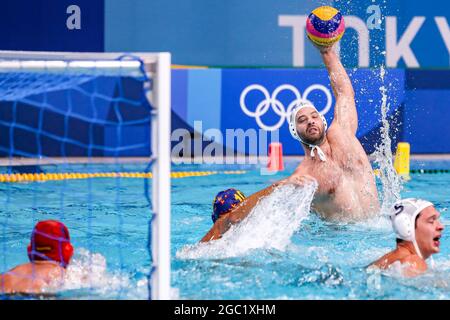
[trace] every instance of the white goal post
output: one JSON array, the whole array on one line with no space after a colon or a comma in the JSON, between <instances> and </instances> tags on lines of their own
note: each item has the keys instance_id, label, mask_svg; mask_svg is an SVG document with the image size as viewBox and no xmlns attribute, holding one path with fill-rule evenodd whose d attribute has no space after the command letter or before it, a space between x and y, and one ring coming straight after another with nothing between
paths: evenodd
<instances>
[{"instance_id":1,"label":"white goal post","mask_svg":"<svg viewBox=\"0 0 450 320\"><path fill-rule=\"evenodd\" d=\"M15 73L19 72L36 73L63 73L76 74L109 75L133 76L145 72L151 81L144 81L144 87L147 99L152 107L151 127L152 181L152 210L154 217L152 224L151 248L154 270L151 280L151 299L170 300L170 275L171 271L170 250L170 203L171 199L170 180L171 161L170 156L171 108L171 54L166 52L162 53L105 53L45 52L11 51L0 51L0 73ZM0 90L0 99L8 100L7 93Z\"/></svg>"}]
</instances>

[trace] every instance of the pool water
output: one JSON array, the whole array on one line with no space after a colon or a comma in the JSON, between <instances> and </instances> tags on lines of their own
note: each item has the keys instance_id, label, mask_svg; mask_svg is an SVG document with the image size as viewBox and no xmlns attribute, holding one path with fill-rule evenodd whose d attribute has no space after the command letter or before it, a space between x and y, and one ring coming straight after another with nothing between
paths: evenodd
<instances>
[{"instance_id":1,"label":"pool water","mask_svg":"<svg viewBox=\"0 0 450 320\"><path fill-rule=\"evenodd\" d=\"M245 174L218 174L209 176L172 179L172 191L171 244L173 297L181 299L450 299L450 249L448 232L444 232L441 242L441 253L434 256L435 267L422 276L412 279L404 279L394 272L384 273L366 270L366 266L396 246L389 220L381 216L360 223L328 223L309 212L309 203L314 188L296 189L292 187L280 190L242 223L229 231L224 238L208 244L197 243L212 226L211 213L213 199L217 192L232 186L249 195L290 174L298 163L288 160L285 172L262 176L258 166L244 165L211 166L201 165L173 165L174 171L205 170L248 170ZM0 184L0 272L4 272L17 264L27 262L26 249L33 225L38 220L54 218L61 219L68 225L75 248L75 254L62 292L56 293L56 298L87 299L148 299L147 279L150 269L150 255L148 250L149 204L144 194L144 179L98 179ZM402 197L423 197L433 202L442 215L441 221L448 228L447 213L450 203L446 190L450 180L450 174L414 174L409 182L404 183L401 193ZM412 163L412 168L431 168L450 169L450 162L417 161ZM72 171L111 171L107 166L92 165L79 167L71 166ZM123 165L120 171L144 171L145 165ZM377 178L377 185L381 192L381 183ZM47 170L65 171L54 167Z\"/></svg>"}]
</instances>

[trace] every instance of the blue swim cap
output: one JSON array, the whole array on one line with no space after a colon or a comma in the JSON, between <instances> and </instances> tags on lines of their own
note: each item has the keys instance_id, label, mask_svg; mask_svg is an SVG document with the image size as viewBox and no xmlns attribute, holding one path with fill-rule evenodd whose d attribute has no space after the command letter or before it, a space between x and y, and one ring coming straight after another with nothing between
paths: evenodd
<instances>
[{"instance_id":1,"label":"blue swim cap","mask_svg":"<svg viewBox=\"0 0 450 320\"><path fill-rule=\"evenodd\" d=\"M212 219L214 223L219 217L219 216L229 212L245 199L245 195L240 191L232 188L219 192L216 196L213 202L213 210Z\"/></svg>"}]
</instances>

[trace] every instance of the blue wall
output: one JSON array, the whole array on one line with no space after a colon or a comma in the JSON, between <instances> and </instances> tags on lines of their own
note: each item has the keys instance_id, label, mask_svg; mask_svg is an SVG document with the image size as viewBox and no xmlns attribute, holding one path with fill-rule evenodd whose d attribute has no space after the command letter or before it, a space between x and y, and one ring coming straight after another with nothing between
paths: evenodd
<instances>
[{"instance_id":1,"label":"blue wall","mask_svg":"<svg viewBox=\"0 0 450 320\"><path fill-rule=\"evenodd\" d=\"M292 27L282 25L281 20L289 16L294 19L305 16L317 6L327 4L339 8L346 18L352 16L358 19L369 35L369 67L386 63L386 50L392 54L394 50L386 48L386 35L397 33L395 43L403 35L414 18L424 17L425 21L414 35L410 44L411 50L418 62L418 67L426 68L435 67L448 68L450 61L449 53L435 19L441 17L447 25L450 19L450 3L446 0L418 1L396 0L334 0L244 0L94 0L9 0L1 2L0 19L0 49L19 50L102 51L171 51L174 64L222 66L302 66L294 62L293 42L300 40L294 36ZM341 43L343 64L350 68L358 65L358 37L354 29L348 27ZM304 66L321 66L320 57L309 41L305 41L305 49L297 53L304 58ZM70 15L66 11L70 5L77 5L80 9L81 29L68 30L66 23ZM366 12L370 5L378 5L381 13L380 29L373 29L366 23L372 14ZM387 17L396 18L397 28L387 29ZM400 58L392 67L402 68L408 65ZM446 39L450 44L450 33Z\"/></svg>"},{"instance_id":2,"label":"blue wall","mask_svg":"<svg viewBox=\"0 0 450 320\"><path fill-rule=\"evenodd\" d=\"M434 0L429 2L400 0L371 0L333 1L321 0L313 1L291 0L182 0L139 0L131 1L105 0L105 50L110 51L172 51L174 64L182 64L228 66L293 66L293 33L291 27L281 26L279 22L280 17L290 15L295 16L308 15L311 10L320 5L332 5L340 9L345 16L354 16L360 19L364 26L370 16L366 11L370 5L379 5L381 12L381 20L380 29L368 29L370 42L369 49L370 66L375 66L385 63L386 33L397 32L396 41L402 36L414 17L425 17L424 23L415 34L411 44L411 49L418 61L420 67L449 67L449 54L435 21L435 17L445 17L450 25L450 4L445 0ZM357 33L352 29L348 28L342 40L342 55L345 66L357 66ZM304 66L316 66L321 64L320 58L309 42L305 41ZM397 28L387 31L386 16L397 18ZM394 67L405 67L405 61L401 58Z\"/></svg>"},{"instance_id":3,"label":"blue wall","mask_svg":"<svg viewBox=\"0 0 450 320\"><path fill-rule=\"evenodd\" d=\"M203 133L207 130L214 128L219 129L225 140L227 129L235 130L239 129L246 130L253 129L257 132L261 129L278 131L279 141L283 143L283 150L285 154L293 155L304 154L298 142L292 138L288 131L288 122L281 119L280 113L286 113L290 104L296 99L296 94L300 94L302 99L308 99L316 105L319 111L324 111L328 102L331 106L325 114L329 125L333 118L334 107L335 103L326 70L302 69L208 69L198 70L184 69L172 71L172 87L173 113L185 121L185 127L194 132L195 121L202 121L201 129ZM404 124L403 120L405 105L405 72L400 69L388 69L383 81L378 71L367 69L348 70L355 90L355 95L359 116L359 124L357 135L368 153L373 152L376 144L380 143L381 107L382 96L379 88L384 85L387 89L388 101L388 115L392 125L396 130L392 132L392 136L396 141L404 136L403 129ZM263 126L259 125L255 117L251 115L265 98L262 90L267 90L267 94L271 96L275 90L284 85L293 86L280 92L275 98L278 102L278 112L271 105L260 117ZM241 102L241 96L247 87L257 84L263 88L249 91L244 98L244 107ZM198 101L194 103L188 97L197 96L201 97L206 94L209 98L203 103ZM235 151L251 154L247 143L244 148ZM313 90L306 96L306 91L320 84L323 89ZM265 131L269 140L266 144L270 143L270 131ZM179 91L187 98L180 99ZM249 115L244 112L243 108L247 108ZM236 141L230 141L238 148ZM190 85L191 81L195 82L195 86ZM329 101L325 92L329 93ZM216 90L209 90L212 86Z\"/></svg>"},{"instance_id":4,"label":"blue wall","mask_svg":"<svg viewBox=\"0 0 450 320\"><path fill-rule=\"evenodd\" d=\"M115 156L144 156L150 153L150 106L146 103L142 91L142 83L136 80L101 77L69 90L61 90L42 95L30 96L17 102L0 102L0 154L6 156L11 149L15 155L26 156L44 155L49 156ZM278 123L278 135L285 153L291 155L304 154L300 144L290 136L284 115L298 94L314 103L319 110L324 110L329 102L330 107L325 116L330 124L332 120L334 102L326 70L309 69L173 69L172 74L172 130L185 129L185 136L190 136L196 131L201 134L210 129L216 129L225 140L228 129L245 131L251 129L257 133L261 127L253 114L258 105L266 109L260 117L262 126L273 127ZM450 132L447 128L450 117L450 70L419 70L387 69L383 81L377 71L369 69L348 69L354 87L359 119L357 135L366 151L370 154L380 142L381 96L380 87L385 86L387 90L388 115L394 145L399 141L409 141L412 153L450 153ZM276 106L260 104L265 100L264 92L278 102ZM239 152L253 154L248 144L240 149L235 141L231 141ZM258 85L257 89L251 91L244 97L243 92L251 85ZM313 90L306 96L305 92L319 84L322 90ZM283 86L287 88L274 97L274 92ZM258 144L257 153L266 154ZM210 144L206 136L202 148ZM272 137L268 134L268 141L263 143L266 148ZM250 111L250 116L244 112L243 105ZM180 140L173 139L172 145L176 145Z\"/></svg>"},{"instance_id":5,"label":"blue wall","mask_svg":"<svg viewBox=\"0 0 450 320\"><path fill-rule=\"evenodd\" d=\"M406 80L405 87L406 91L405 100L405 125L404 140L412 143L412 152L419 153L446 153L450 152L449 142L450 138L449 124L450 116L450 71L446 70L433 70L429 71L421 70L410 70L406 72Z\"/></svg>"},{"instance_id":6,"label":"blue wall","mask_svg":"<svg viewBox=\"0 0 450 320\"><path fill-rule=\"evenodd\" d=\"M28 157L51 156L148 156L150 152L150 111L150 106L147 102L142 89L142 82L135 79L111 77L97 77L92 80L83 82L72 86L68 89L50 91L43 94L32 95L12 101L0 101L0 156L17 156ZM33 85L40 85L36 81Z\"/></svg>"},{"instance_id":7,"label":"blue wall","mask_svg":"<svg viewBox=\"0 0 450 320\"><path fill-rule=\"evenodd\" d=\"M0 3L0 50L20 50L43 51L104 51L104 4L103 0L31 0L7 0ZM80 29L69 29L66 23L72 14L67 12L67 8L72 5L77 5L81 11L81 20Z\"/></svg>"},{"instance_id":8,"label":"blue wall","mask_svg":"<svg viewBox=\"0 0 450 320\"><path fill-rule=\"evenodd\" d=\"M292 28L279 25L282 16L304 16L317 6L327 4L339 8L346 17L355 16L365 23L369 15L366 11L369 5L380 5L382 17L380 29L369 30L370 67L385 64L386 50L387 17L397 20L397 42L414 18L424 17L425 21L414 36L410 46L419 67L447 69L443 70L424 70L407 68L404 58L398 61L395 68L390 69L383 84L375 69L352 68L358 64L358 41L356 32L348 28L341 43L341 57L350 74L355 87L360 123L358 135L367 151L371 152L378 139L381 97L379 87L388 84L390 116L396 130L392 132L395 138L411 142L414 153L449 152L447 123L450 116L447 106L450 101L449 53L434 18L450 19L450 4L445 0L435 0L427 2L399 0L310 1L294 0L130 0L126 1L118 0L12 0L2 2L0 13L0 49L22 50L101 51L171 51L174 64L234 66L266 66L272 69L222 69L174 70L172 80L173 128L185 128L192 131L196 120L202 120L203 130L217 128L224 132L227 128L258 129L255 119L243 113L239 103L240 94L250 84L261 84L271 93L280 85L289 84L302 92L315 83L330 89L325 71L301 68L275 69L275 65L293 67L293 37ZM104 128L97 132L98 142L113 146L118 140L133 144L133 138L147 134L148 125L134 128L130 127L112 136L113 128ZM81 11L81 29L68 30L66 23L70 15L66 11L70 5L77 5ZM280 138L288 155L302 152L288 134L285 122L280 128ZM322 66L317 50L305 40L304 66ZM261 95L252 91L247 98L249 108L256 108ZM263 123L274 124L280 118L269 109L262 119ZM283 91L279 97L285 109L293 97ZM326 96L315 91L310 98L320 106ZM1 110L1 116L8 121L9 105ZM23 115L29 121L38 116L34 111ZM127 151L130 155L145 154L143 150ZM10 132L1 132L2 145ZM58 116L48 115L50 126ZM48 151L53 154L59 152L60 147ZM331 121L332 108L325 116ZM74 147L74 153L84 153Z\"/></svg>"}]
</instances>

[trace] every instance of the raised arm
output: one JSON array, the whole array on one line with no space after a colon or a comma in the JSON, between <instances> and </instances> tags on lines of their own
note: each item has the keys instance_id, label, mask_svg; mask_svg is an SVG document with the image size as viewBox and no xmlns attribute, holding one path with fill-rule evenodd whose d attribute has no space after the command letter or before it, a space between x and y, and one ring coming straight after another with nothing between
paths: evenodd
<instances>
[{"instance_id":1,"label":"raised arm","mask_svg":"<svg viewBox=\"0 0 450 320\"><path fill-rule=\"evenodd\" d=\"M338 56L332 47L320 48L321 55L326 67L327 68L331 84L336 100L333 122L337 122L342 129L350 131L353 135L356 134L358 123L357 112L355 104L353 87L346 71L342 65Z\"/></svg>"}]
</instances>

